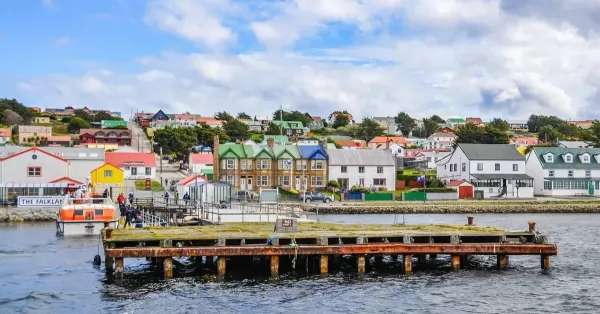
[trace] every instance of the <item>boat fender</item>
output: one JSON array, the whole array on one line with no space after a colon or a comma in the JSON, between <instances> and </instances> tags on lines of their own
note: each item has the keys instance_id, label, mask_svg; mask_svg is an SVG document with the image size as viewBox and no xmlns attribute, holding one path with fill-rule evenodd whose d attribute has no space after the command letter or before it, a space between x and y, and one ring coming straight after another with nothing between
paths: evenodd
<instances>
[{"instance_id":1,"label":"boat fender","mask_svg":"<svg viewBox=\"0 0 600 314\"><path fill-rule=\"evenodd\" d=\"M101 257L98 253L96 256L95 254L93 261L93 265L98 266L102 265L101 264Z\"/></svg>"}]
</instances>

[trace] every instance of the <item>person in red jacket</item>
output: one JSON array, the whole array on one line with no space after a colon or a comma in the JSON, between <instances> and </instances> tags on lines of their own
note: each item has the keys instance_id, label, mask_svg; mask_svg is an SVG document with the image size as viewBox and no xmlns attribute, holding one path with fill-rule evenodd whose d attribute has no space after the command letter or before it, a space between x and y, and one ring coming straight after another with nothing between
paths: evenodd
<instances>
[{"instance_id":1,"label":"person in red jacket","mask_svg":"<svg viewBox=\"0 0 600 314\"><path fill-rule=\"evenodd\" d=\"M119 203L124 203L125 199L122 193L117 197L118 204Z\"/></svg>"}]
</instances>

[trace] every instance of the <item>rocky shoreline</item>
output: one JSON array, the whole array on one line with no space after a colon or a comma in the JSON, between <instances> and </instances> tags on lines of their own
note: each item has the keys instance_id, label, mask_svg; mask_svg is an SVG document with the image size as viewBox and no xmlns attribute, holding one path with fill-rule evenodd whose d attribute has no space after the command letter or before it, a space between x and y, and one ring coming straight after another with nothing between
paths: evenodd
<instances>
[{"instance_id":1,"label":"rocky shoreline","mask_svg":"<svg viewBox=\"0 0 600 314\"><path fill-rule=\"evenodd\" d=\"M32 208L2 207L4 208L0 208L0 222L12 222L35 221L53 221L56 219L58 210L56 209Z\"/></svg>"},{"instance_id":2,"label":"rocky shoreline","mask_svg":"<svg viewBox=\"0 0 600 314\"><path fill-rule=\"evenodd\" d=\"M400 213L423 214L458 214L481 213L600 213L600 203L584 204L546 204L542 203L538 204L530 204L514 203L516 204L481 205L471 204L451 205L433 204L429 205L419 204L406 204L390 206L364 206L357 205L327 206L303 205L302 210L308 212L316 212L318 207L319 214L389 214Z\"/></svg>"}]
</instances>

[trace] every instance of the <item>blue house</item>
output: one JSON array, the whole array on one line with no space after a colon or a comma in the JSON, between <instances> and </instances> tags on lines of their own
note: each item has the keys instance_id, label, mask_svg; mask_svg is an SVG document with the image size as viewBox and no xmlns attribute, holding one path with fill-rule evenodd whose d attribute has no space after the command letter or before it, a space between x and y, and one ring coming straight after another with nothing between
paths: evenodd
<instances>
[{"instance_id":1,"label":"blue house","mask_svg":"<svg viewBox=\"0 0 600 314\"><path fill-rule=\"evenodd\" d=\"M168 121L169 119L169 117L161 110L159 110L152 118L151 120L154 121Z\"/></svg>"},{"instance_id":2,"label":"blue house","mask_svg":"<svg viewBox=\"0 0 600 314\"><path fill-rule=\"evenodd\" d=\"M321 145L297 145L299 151L302 159L296 161L296 170L305 170L305 186L310 190L322 190L327 185L328 179L328 157L327 150ZM297 176L296 181L301 180Z\"/></svg>"}]
</instances>

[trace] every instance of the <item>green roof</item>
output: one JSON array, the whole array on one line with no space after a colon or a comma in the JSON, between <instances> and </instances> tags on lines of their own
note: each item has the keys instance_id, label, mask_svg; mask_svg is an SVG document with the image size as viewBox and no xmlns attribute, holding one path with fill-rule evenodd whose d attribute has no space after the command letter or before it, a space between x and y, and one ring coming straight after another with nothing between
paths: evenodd
<instances>
[{"instance_id":1,"label":"green roof","mask_svg":"<svg viewBox=\"0 0 600 314\"><path fill-rule=\"evenodd\" d=\"M219 147L219 158L234 158L236 159L241 158L245 158L246 156L244 148L244 146L240 144L230 143L224 143L226 144L221 144Z\"/></svg>"},{"instance_id":2,"label":"green roof","mask_svg":"<svg viewBox=\"0 0 600 314\"><path fill-rule=\"evenodd\" d=\"M127 127L127 121L119 120L101 120L101 128L106 129L108 129L118 127L120 126Z\"/></svg>"},{"instance_id":3,"label":"green roof","mask_svg":"<svg viewBox=\"0 0 600 314\"><path fill-rule=\"evenodd\" d=\"M271 121L277 125L282 126L283 126L284 129L303 129L304 127L302 122L298 121L285 121L273 120L275 121ZM290 124L296 124L296 127L291 127Z\"/></svg>"},{"instance_id":4,"label":"green roof","mask_svg":"<svg viewBox=\"0 0 600 314\"><path fill-rule=\"evenodd\" d=\"M462 118L449 118L448 121L452 123L465 123L466 120Z\"/></svg>"},{"instance_id":5,"label":"green roof","mask_svg":"<svg viewBox=\"0 0 600 314\"><path fill-rule=\"evenodd\" d=\"M271 138L273 139L275 144L284 144L289 143L289 137L286 135L264 135L264 139L262 143L266 144L267 143L267 139Z\"/></svg>"},{"instance_id":6,"label":"green roof","mask_svg":"<svg viewBox=\"0 0 600 314\"><path fill-rule=\"evenodd\" d=\"M262 124L260 122L256 121L245 121L243 122L249 126L261 126Z\"/></svg>"},{"instance_id":7,"label":"green roof","mask_svg":"<svg viewBox=\"0 0 600 314\"><path fill-rule=\"evenodd\" d=\"M204 168L206 169L201 169L201 173L204 174L214 174L214 170L211 168Z\"/></svg>"},{"instance_id":8,"label":"green roof","mask_svg":"<svg viewBox=\"0 0 600 314\"><path fill-rule=\"evenodd\" d=\"M600 170L600 164L596 158L597 155L600 155L600 148L574 148L552 147L533 147L532 153L537 157L544 169L566 169L573 170L577 169L592 170ZM583 163L580 157L586 153L590 155L590 163ZM564 156L569 153L573 155L572 162L570 163L565 162ZM544 156L548 154L553 154L553 162L546 162Z\"/></svg>"},{"instance_id":9,"label":"green roof","mask_svg":"<svg viewBox=\"0 0 600 314\"><path fill-rule=\"evenodd\" d=\"M273 152L275 156L275 158L280 159L300 159L302 158L298 149L296 145L274 145L273 150Z\"/></svg>"},{"instance_id":10,"label":"green roof","mask_svg":"<svg viewBox=\"0 0 600 314\"><path fill-rule=\"evenodd\" d=\"M170 119L174 119L175 118L175 114L166 114L166 116Z\"/></svg>"},{"instance_id":11,"label":"green roof","mask_svg":"<svg viewBox=\"0 0 600 314\"><path fill-rule=\"evenodd\" d=\"M459 143L458 145L462 150L465 154L469 160L490 160L507 161L505 160L524 161L524 156L519 153L515 146L508 144L471 144Z\"/></svg>"},{"instance_id":12,"label":"green roof","mask_svg":"<svg viewBox=\"0 0 600 314\"><path fill-rule=\"evenodd\" d=\"M273 158L273 154L272 150L268 146L258 145L243 145L243 148L245 152L246 158L254 159L257 158L266 158L271 159Z\"/></svg>"}]
</instances>

